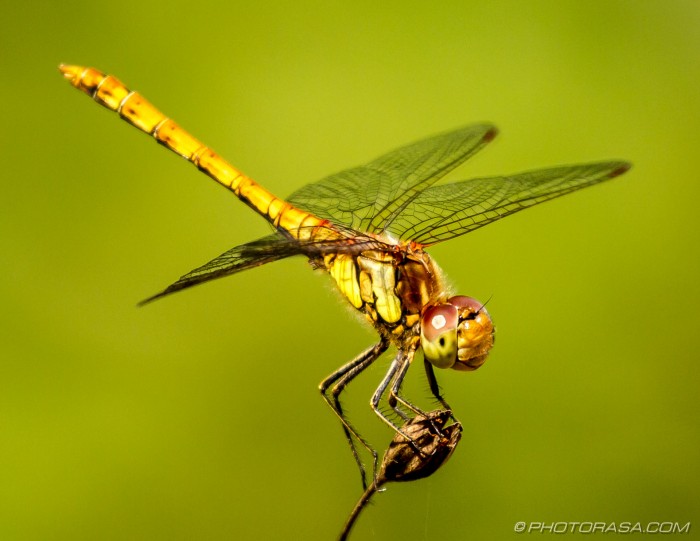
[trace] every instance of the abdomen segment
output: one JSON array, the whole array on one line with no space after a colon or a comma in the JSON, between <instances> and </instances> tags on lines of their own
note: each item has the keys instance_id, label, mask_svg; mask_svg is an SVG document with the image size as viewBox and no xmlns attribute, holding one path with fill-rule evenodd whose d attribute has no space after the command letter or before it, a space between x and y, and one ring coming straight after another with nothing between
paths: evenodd
<instances>
[{"instance_id":1,"label":"abdomen segment","mask_svg":"<svg viewBox=\"0 0 700 541\"><path fill-rule=\"evenodd\" d=\"M289 232L296 238L309 239L318 226L328 225L328 222L297 208L273 195L226 161L158 110L137 92L131 91L116 78L102 73L95 69L78 66L61 65L60 69L66 79L74 86L92 97L96 102L117 113L125 120L140 130L151 135L161 144L183 157L220 184L229 189L245 203L263 216L276 227Z\"/></svg>"}]
</instances>

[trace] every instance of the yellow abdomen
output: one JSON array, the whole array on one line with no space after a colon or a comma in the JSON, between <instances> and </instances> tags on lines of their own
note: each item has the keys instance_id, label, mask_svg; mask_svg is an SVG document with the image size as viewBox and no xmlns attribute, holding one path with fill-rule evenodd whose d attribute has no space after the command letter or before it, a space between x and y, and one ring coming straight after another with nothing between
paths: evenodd
<instances>
[{"instance_id":1,"label":"yellow abdomen","mask_svg":"<svg viewBox=\"0 0 700 541\"><path fill-rule=\"evenodd\" d=\"M160 143L177 154L183 157L220 184L232 191L237 197L264 217L277 228L287 231L295 238L305 240L313 235L315 228L322 226L329 226L328 222L293 206L289 203L275 196L233 166L182 128L174 121L163 114L138 93L129 89L117 79L92 68L61 65L60 69L64 76L74 86L92 97L96 102L117 113L125 120L140 130L151 135Z\"/></svg>"}]
</instances>

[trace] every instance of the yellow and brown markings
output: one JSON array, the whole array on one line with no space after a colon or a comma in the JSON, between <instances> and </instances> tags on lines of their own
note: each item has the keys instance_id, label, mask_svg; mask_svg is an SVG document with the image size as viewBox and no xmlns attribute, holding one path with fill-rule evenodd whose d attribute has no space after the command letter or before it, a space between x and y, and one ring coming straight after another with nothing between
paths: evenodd
<instances>
[{"instance_id":1,"label":"yellow and brown markings","mask_svg":"<svg viewBox=\"0 0 700 541\"><path fill-rule=\"evenodd\" d=\"M367 281L371 282L371 291L374 301L375 308L382 320L388 323L397 323L401 318L403 312L401 302L396 293L397 263L395 254L373 251L364 253L357 258L360 274L364 273L363 281L365 292L369 289Z\"/></svg>"},{"instance_id":2,"label":"yellow and brown markings","mask_svg":"<svg viewBox=\"0 0 700 541\"><path fill-rule=\"evenodd\" d=\"M258 212L276 227L287 231L296 238L306 240L313 237L316 228L323 228L328 236L334 230L330 223L297 208L273 195L233 166L162 113L138 93L129 89L115 77L105 74L93 68L62 65L60 69L66 79L75 87L92 97L96 102L117 113L125 120L140 130L154 137L158 142L177 154L183 157L220 184L234 192L243 202Z\"/></svg>"},{"instance_id":3,"label":"yellow and brown markings","mask_svg":"<svg viewBox=\"0 0 700 541\"><path fill-rule=\"evenodd\" d=\"M399 269L398 283L396 292L406 310L410 313L419 313L428 303L442 301L445 293L441 272L430 257L424 252L410 254Z\"/></svg>"},{"instance_id":4,"label":"yellow and brown markings","mask_svg":"<svg viewBox=\"0 0 700 541\"><path fill-rule=\"evenodd\" d=\"M398 337L418 323L420 319L420 312L425 305L436 300L442 289L439 271L427 254L422 253L404 258L400 253L369 250L358 255L344 254L325 255L324 262L326 269L334 279L339 289L354 307L366 314L372 324L387 327L394 337Z\"/></svg>"},{"instance_id":5,"label":"yellow and brown markings","mask_svg":"<svg viewBox=\"0 0 700 541\"><path fill-rule=\"evenodd\" d=\"M354 256L350 254L338 254L333 260L332 264L328 269L340 290L354 307L358 309L362 308L363 304L363 299L360 292L356 261Z\"/></svg>"}]
</instances>

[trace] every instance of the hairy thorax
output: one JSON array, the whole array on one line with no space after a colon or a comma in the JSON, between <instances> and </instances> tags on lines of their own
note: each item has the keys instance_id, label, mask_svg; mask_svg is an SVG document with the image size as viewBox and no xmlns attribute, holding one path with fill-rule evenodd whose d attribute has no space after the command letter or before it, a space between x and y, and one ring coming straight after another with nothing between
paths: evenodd
<instances>
[{"instance_id":1,"label":"hairy thorax","mask_svg":"<svg viewBox=\"0 0 700 541\"><path fill-rule=\"evenodd\" d=\"M419 322L421 310L426 305L444 301L447 296L443 284L440 270L427 253L404 246L391 251L370 250L355 254L329 254L324 256L323 265L333 278L341 292L345 296L352 306L362 312L379 332L396 343L405 340L410 335L415 336L416 326Z\"/></svg>"}]
</instances>

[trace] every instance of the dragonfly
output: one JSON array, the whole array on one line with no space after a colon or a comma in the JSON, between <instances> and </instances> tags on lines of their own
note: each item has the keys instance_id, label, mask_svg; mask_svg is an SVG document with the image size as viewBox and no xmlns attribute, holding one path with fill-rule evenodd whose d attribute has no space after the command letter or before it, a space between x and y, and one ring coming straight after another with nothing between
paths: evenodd
<instances>
[{"instance_id":1,"label":"dragonfly","mask_svg":"<svg viewBox=\"0 0 700 541\"><path fill-rule=\"evenodd\" d=\"M409 368L422 350L423 364L431 392L446 411L451 410L438 385L435 369L474 371L483 365L494 343L495 326L483 303L469 296L457 295L447 286L441 269L425 250L438 243L456 238L521 210L618 176L632 167L628 162L617 160L563 166L441 184L435 182L474 155L497 136L497 129L489 123L473 124L412 143L384 155L362 166L351 168L300 188L285 200L277 197L240 171L151 105L140 93L131 90L114 77L83 66L61 65L59 70L72 85L192 164L230 191L270 223L274 231L267 236L235 247L183 276L143 304L199 284L293 256L305 256L314 268L327 272L351 307L360 312L378 333L378 342L333 372L319 384L321 394L340 421L366 489L369 474L360 456L358 443L371 453L374 480L377 474L377 452L355 428L345 414L340 400L343 390L392 346L397 351L369 402L378 417L407 441L413 440L401 427L410 425L411 416L429 418L427 414L401 394L401 387Z\"/></svg>"}]
</instances>

